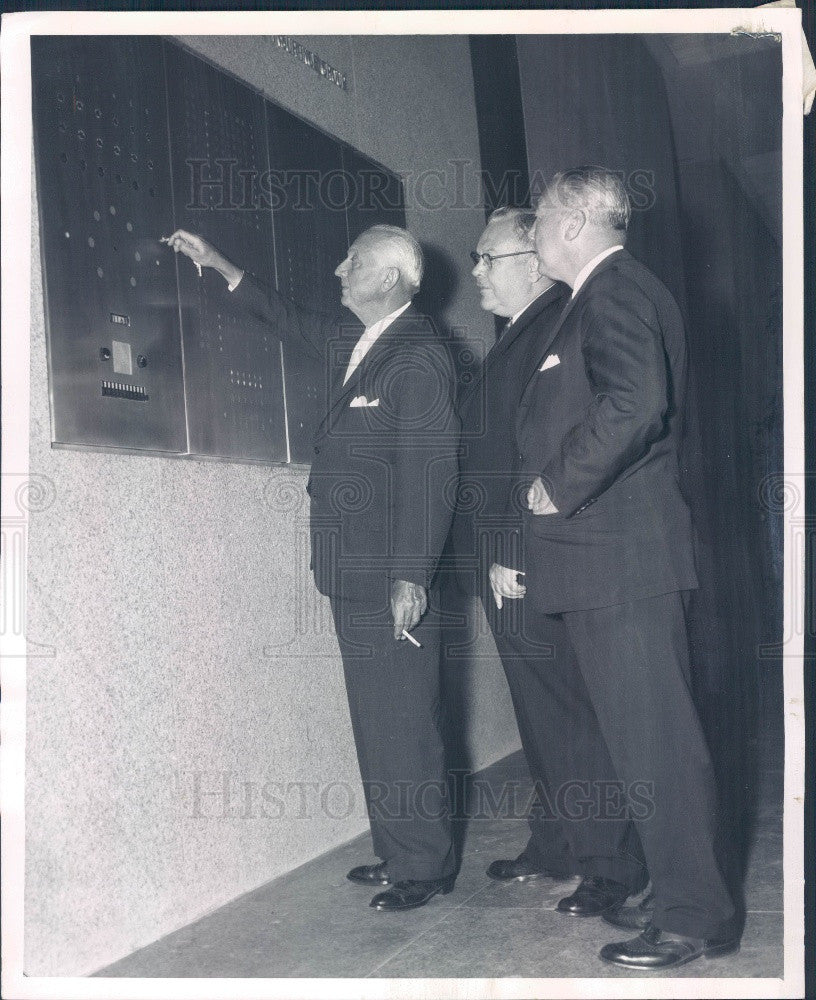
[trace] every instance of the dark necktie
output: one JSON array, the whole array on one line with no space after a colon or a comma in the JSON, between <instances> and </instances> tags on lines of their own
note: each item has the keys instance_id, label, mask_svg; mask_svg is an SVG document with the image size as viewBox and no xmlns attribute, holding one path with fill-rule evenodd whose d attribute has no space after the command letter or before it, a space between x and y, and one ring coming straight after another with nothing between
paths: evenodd
<instances>
[{"instance_id":1,"label":"dark necktie","mask_svg":"<svg viewBox=\"0 0 816 1000\"><path fill-rule=\"evenodd\" d=\"M508 332L513 324L512 318L507 320L502 328L494 345L494 347L498 347L502 345L507 336Z\"/></svg>"},{"instance_id":2,"label":"dark necktie","mask_svg":"<svg viewBox=\"0 0 816 1000\"><path fill-rule=\"evenodd\" d=\"M512 319L508 319L504 325L493 343L490 347L484 360L487 361L487 358L492 357L495 352L496 354L507 332L512 325Z\"/></svg>"}]
</instances>

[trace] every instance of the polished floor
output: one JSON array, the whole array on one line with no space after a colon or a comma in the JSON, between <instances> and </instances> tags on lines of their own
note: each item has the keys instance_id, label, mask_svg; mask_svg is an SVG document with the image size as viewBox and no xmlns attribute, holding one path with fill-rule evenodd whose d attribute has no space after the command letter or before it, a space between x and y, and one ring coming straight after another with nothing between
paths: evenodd
<instances>
[{"instance_id":1,"label":"polished floor","mask_svg":"<svg viewBox=\"0 0 816 1000\"><path fill-rule=\"evenodd\" d=\"M527 828L524 820L508 818L463 820L463 861L453 894L435 898L422 909L395 914L377 912L366 905L372 893L347 881L344 874L354 865L372 861L369 836L360 837L237 899L95 974L114 977L452 977L641 977L645 975L602 963L596 953L605 942L629 937L597 919L576 919L557 914L553 906L577 881L495 884L484 873L493 858L515 856L525 843ZM752 829L744 884L745 924L740 953L714 960L702 959L662 975L701 977L773 977L782 976L782 750L776 741L762 748L762 766L757 770ZM523 786L529 779L522 754L514 754L479 774L480 784L496 791L508 780Z\"/></svg>"}]
</instances>

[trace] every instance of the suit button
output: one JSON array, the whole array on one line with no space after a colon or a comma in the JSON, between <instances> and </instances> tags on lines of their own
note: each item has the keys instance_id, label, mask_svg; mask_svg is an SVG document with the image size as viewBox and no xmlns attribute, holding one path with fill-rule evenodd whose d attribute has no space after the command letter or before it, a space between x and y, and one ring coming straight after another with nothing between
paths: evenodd
<instances>
[{"instance_id":1,"label":"suit button","mask_svg":"<svg viewBox=\"0 0 816 1000\"><path fill-rule=\"evenodd\" d=\"M317 454L315 455L320 454L320 450L319 446L314 446L314 453Z\"/></svg>"}]
</instances>

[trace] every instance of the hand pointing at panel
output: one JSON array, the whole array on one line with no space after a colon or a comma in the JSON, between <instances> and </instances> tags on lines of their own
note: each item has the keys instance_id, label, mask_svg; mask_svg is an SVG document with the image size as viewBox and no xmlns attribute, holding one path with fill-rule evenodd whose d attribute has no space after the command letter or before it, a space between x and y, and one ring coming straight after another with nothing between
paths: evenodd
<instances>
[{"instance_id":1,"label":"hand pointing at panel","mask_svg":"<svg viewBox=\"0 0 816 1000\"><path fill-rule=\"evenodd\" d=\"M243 271L233 264L214 247L198 235L182 229L178 229L169 236L160 238L162 242L171 247L176 253L181 252L192 260L198 268L209 267L219 271L231 287L235 285L243 275Z\"/></svg>"}]
</instances>

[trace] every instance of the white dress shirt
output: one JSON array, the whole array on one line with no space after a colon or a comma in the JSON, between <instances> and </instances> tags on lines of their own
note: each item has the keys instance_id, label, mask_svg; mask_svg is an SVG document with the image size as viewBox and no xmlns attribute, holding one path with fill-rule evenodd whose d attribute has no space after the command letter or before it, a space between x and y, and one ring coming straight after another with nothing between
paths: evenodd
<instances>
[{"instance_id":1,"label":"white dress shirt","mask_svg":"<svg viewBox=\"0 0 816 1000\"><path fill-rule=\"evenodd\" d=\"M349 380L364 358L387 327L407 309L410 304L410 300L399 308L365 329L353 350L348 365L343 383L345 385Z\"/></svg>"},{"instance_id":2,"label":"white dress shirt","mask_svg":"<svg viewBox=\"0 0 816 1000\"><path fill-rule=\"evenodd\" d=\"M506 327L508 329L515 323L526 310L530 308L535 301L552 287L553 283L552 282L544 288L520 310L511 317Z\"/></svg>"},{"instance_id":3,"label":"white dress shirt","mask_svg":"<svg viewBox=\"0 0 816 1000\"><path fill-rule=\"evenodd\" d=\"M575 280L572 291L573 299L582 286L601 262L614 253L624 249L623 245L615 245L603 251L587 263L579 272Z\"/></svg>"}]
</instances>

